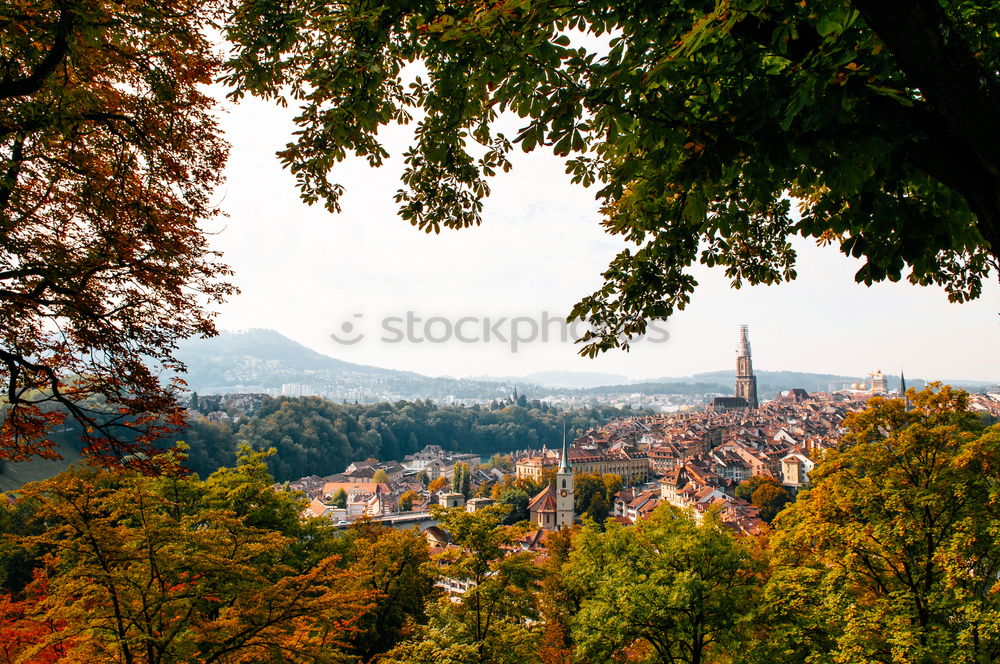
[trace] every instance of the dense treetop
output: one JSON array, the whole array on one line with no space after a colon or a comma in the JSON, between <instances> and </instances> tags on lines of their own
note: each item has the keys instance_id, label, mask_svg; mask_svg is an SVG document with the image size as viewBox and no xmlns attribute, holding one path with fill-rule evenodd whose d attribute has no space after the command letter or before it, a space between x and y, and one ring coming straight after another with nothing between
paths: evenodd
<instances>
[{"instance_id":1,"label":"dense treetop","mask_svg":"<svg viewBox=\"0 0 1000 664\"><path fill-rule=\"evenodd\" d=\"M696 284L689 267L696 261L723 269L733 284L781 282L795 277L791 236L807 237L863 260L855 278L867 284L886 279L941 285L956 302L976 297L1000 254L1000 45L996 3L916 0L903 7L886 0L609 2L590 0L566 4L515 0L475 3L402 1L317 3L263 1L241 3L226 30L235 47L226 78L237 96L250 93L299 105L298 132L280 157L297 179L304 200L338 210L342 189L331 176L331 168L352 153L379 167L388 155L377 133L384 124L417 122L397 199L401 217L429 232L478 224L490 176L510 167L509 150L549 149L564 157L573 182L596 186L606 230L634 244L610 263L603 288L579 302L572 314L593 324L585 354L622 345L651 318L664 318L687 304ZM504 113L524 120L516 135L505 135L496 128Z\"/></svg>"},{"instance_id":2,"label":"dense treetop","mask_svg":"<svg viewBox=\"0 0 1000 664\"><path fill-rule=\"evenodd\" d=\"M274 448L278 453L267 460L272 473L280 481L288 481L312 474L326 475L343 471L350 462L372 457L384 460L399 460L429 444L439 445L449 451L478 453L484 456L519 449L559 448L562 440L562 412L537 401L527 407L515 406L494 410L476 407L438 406L428 401L364 404L340 404L315 397L293 398L267 399L254 414L235 425L191 417L186 430L176 435L190 445L188 466L203 476L234 462L238 444L244 443L258 449ZM569 434L574 437L614 419L634 414L630 410L603 407L566 412Z\"/></svg>"},{"instance_id":3,"label":"dense treetop","mask_svg":"<svg viewBox=\"0 0 1000 664\"><path fill-rule=\"evenodd\" d=\"M28 0L0 5L0 235L0 382L3 386L0 458L22 459L33 454L54 455L47 433L68 414L82 425L86 453L105 463L118 462L126 451L153 451L149 443L180 423L182 410L157 375L163 367L180 368L173 355L177 339L215 332L209 307L235 290L223 280L229 272L208 248L202 224L217 214L213 196L229 152L212 111L215 101L204 92L220 70L207 32L219 15L219 6L194 0L99 2Z\"/></svg>"},{"instance_id":4,"label":"dense treetop","mask_svg":"<svg viewBox=\"0 0 1000 664\"><path fill-rule=\"evenodd\" d=\"M983 664L1000 659L1000 593L998 589L1000 518L1000 424L989 427L968 409L965 393L938 387L910 394L912 409L899 400L873 399L868 410L849 417L841 446L820 459L804 492L758 537L736 537L710 510L699 518L666 504L632 527L610 520L604 527L585 514L582 526L545 534L545 557L524 550L535 527L524 521L507 528L512 500L475 512L434 508L435 516L452 545L432 547L418 529L394 530L363 521L343 532L326 520L299 517L307 502L297 493L274 490L265 453L242 448L236 465L201 480L194 476L146 477L132 471L74 470L1 498L0 512L0 661L38 664L113 661L132 664L361 661L400 664L501 664L630 661L640 664L937 664Z\"/></svg>"}]
</instances>

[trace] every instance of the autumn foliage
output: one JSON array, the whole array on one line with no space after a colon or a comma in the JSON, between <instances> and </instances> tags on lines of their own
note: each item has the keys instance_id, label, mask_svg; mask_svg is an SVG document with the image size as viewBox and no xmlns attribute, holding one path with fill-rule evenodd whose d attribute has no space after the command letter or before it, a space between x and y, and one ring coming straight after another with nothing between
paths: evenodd
<instances>
[{"instance_id":1,"label":"autumn foliage","mask_svg":"<svg viewBox=\"0 0 1000 664\"><path fill-rule=\"evenodd\" d=\"M43 570L36 570L34 580L19 599L10 594L0 595L0 664L51 664L62 661L72 643L72 639L65 637L65 625L62 621L49 619L40 613L40 603L46 598L48 591L48 578ZM60 634L63 638L53 638Z\"/></svg>"},{"instance_id":2,"label":"autumn foliage","mask_svg":"<svg viewBox=\"0 0 1000 664\"><path fill-rule=\"evenodd\" d=\"M237 467L221 469L208 478L149 476L126 470L75 470L25 488L0 503L0 664L103 662L132 664L229 663L507 664L629 661L650 664L977 663L1000 661L1000 515L1000 427L969 411L967 394L944 386L909 392L910 402L877 398L846 420L842 443L817 461L809 488L801 491L760 537L735 536L710 510L699 518L667 504L634 526L594 523L538 537L527 522L505 528L509 505L430 510L448 541L431 549L420 530L393 530L366 520L345 531L305 515L305 499L274 486L263 453L242 447ZM545 544L540 556L524 545Z\"/></svg>"},{"instance_id":3,"label":"autumn foliage","mask_svg":"<svg viewBox=\"0 0 1000 664\"><path fill-rule=\"evenodd\" d=\"M149 478L129 472L75 471L25 488L17 498L34 504L34 518L49 525L40 535L19 537L21 545L40 552L34 579L20 594L0 599L0 635L7 662L113 662L156 664L172 662L325 662L339 658L358 618L364 615L376 593L366 589L359 576L319 545L329 528L300 522L296 509L287 520L272 519L267 527L258 526L266 500L248 515L231 499L243 487L253 487L257 494L269 490L255 482L252 462L235 471L243 480L234 482L233 471L205 482L192 478ZM306 555L296 544L307 537L318 546ZM298 506L298 498L273 495L276 501Z\"/></svg>"},{"instance_id":4,"label":"autumn foliage","mask_svg":"<svg viewBox=\"0 0 1000 664\"><path fill-rule=\"evenodd\" d=\"M212 4L193 0L126 0L116 3L15 0L0 7L0 266L0 376L4 390L0 458L17 460L57 454L46 433L71 417L82 429L86 454L103 463L119 463L128 452L133 462L149 459L153 441L181 424L181 412L174 398L175 385L163 387L158 372L182 368L172 355L178 338L215 333L207 307L235 290L222 280L229 272L209 249L201 224L218 214L213 197L228 151L212 112L214 101L202 90L216 75L218 63L205 33L214 18Z\"/></svg>"}]
</instances>

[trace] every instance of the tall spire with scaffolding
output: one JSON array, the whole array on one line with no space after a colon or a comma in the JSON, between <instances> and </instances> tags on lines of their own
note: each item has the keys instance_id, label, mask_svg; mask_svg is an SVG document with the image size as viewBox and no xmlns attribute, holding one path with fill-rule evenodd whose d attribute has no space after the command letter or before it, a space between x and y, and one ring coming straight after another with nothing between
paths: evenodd
<instances>
[{"instance_id":1,"label":"tall spire with scaffolding","mask_svg":"<svg viewBox=\"0 0 1000 664\"><path fill-rule=\"evenodd\" d=\"M758 408L758 403L756 379L753 373L750 344L748 336L748 325L741 325L739 342L737 348L736 385L736 396L745 399L749 407L754 409Z\"/></svg>"}]
</instances>

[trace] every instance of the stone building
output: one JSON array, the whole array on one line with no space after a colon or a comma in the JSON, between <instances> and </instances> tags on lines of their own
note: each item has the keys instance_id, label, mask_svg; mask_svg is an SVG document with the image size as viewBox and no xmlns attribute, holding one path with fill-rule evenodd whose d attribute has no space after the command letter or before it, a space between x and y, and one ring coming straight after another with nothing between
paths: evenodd
<instances>
[{"instance_id":1,"label":"stone building","mask_svg":"<svg viewBox=\"0 0 1000 664\"><path fill-rule=\"evenodd\" d=\"M574 508L574 486L573 469L570 465L566 442L564 439L560 464L555 475L554 484L548 485L531 500L528 507L531 521L537 524L542 530L555 530L572 525L575 519Z\"/></svg>"},{"instance_id":2,"label":"stone building","mask_svg":"<svg viewBox=\"0 0 1000 664\"><path fill-rule=\"evenodd\" d=\"M736 396L745 400L749 408L756 409L758 405L757 387L756 378L753 373L750 344L748 337L748 325L740 325L740 337L737 349L736 382Z\"/></svg>"}]
</instances>

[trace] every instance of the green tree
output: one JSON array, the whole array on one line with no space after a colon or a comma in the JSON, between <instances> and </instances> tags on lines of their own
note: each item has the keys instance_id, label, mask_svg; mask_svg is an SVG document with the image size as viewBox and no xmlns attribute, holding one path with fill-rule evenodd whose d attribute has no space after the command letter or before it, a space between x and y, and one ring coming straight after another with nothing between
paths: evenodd
<instances>
[{"instance_id":1,"label":"green tree","mask_svg":"<svg viewBox=\"0 0 1000 664\"><path fill-rule=\"evenodd\" d=\"M352 626L355 630L350 635L350 642L356 655L363 661L372 661L375 656L388 650L411 633L410 621L424 622L424 603L434 596L433 579L427 568L429 554L427 541L417 529L402 531L367 523L363 523L351 529L351 546L345 560L351 573L360 575L360 589L371 593L374 599L371 608L356 620Z\"/></svg>"},{"instance_id":2,"label":"green tree","mask_svg":"<svg viewBox=\"0 0 1000 664\"><path fill-rule=\"evenodd\" d=\"M460 508L447 510L436 506L431 509L442 528L449 533L455 546L438 555L436 573L442 578L467 584L468 589L452 598L444 598L432 608L430 623L416 637L402 644L390 653L386 661L413 664L420 662L444 662L478 664L517 664L529 660L537 647L537 591L542 572L534 562L531 553L516 551L515 540L526 532L523 528L501 526L508 512L505 507L491 505L472 514Z\"/></svg>"},{"instance_id":3,"label":"green tree","mask_svg":"<svg viewBox=\"0 0 1000 664\"><path fill-rule=\"evenodd\" d=\"M611 473L602 474L602 481L605 491L605 496L609 504L614 501L614 496L621 490L624 484L623 478L620 475Z\"/></svg>"},{"instance_id":4,"label":"green tree","mask_svg":"<svg viewBox=\"0 0 1000 664\"><path fill-rule=\"evenodd\" d=\"M755 475L750 478L741 482L733 492L736 497L745 500L760 509L759 516L769 524L775 516L792 498L788 491L774 478L763 475Z\"/></svg>"},{"instance_id":5,"label":"green tree","mask_svg":"<svg viewBox=\"0 0 1000 664\"><path fill-rule=\"evenodd\" d=\"M346 492L343 488L339 488L330 498L330 505L336 508L342 509L346 509L347 505L347 496Z\"/></svg>"},{"instance_id":6,"label":"green tree","mask_svg":"<svg viewBox=\"0 0 1000 664\"><path fill-rule=\"evenodd\" d=\"M599 524L603 524L607 517L610 511L610 506L603 493L596 493L591 500L584 515L592 519Z\"/></svg>"},{"instance_id":7,"label":"green tree","mask_svg":"<svg viewBox=\"0 0 1000 664\"><path fill-rule=\"evenodd\" d=\"M593 473L574 473L574 480L573 492L574 500L574 512L577 514L582 514L587 511L591 503L595 496L604 492L605 488L600 475Z\"/></svg>"},{"instance_id":8,"label":"green tree","mask_svg":"<svg viewBox=\"0 0 1000 664\"><path fill-rule=\"evenodd\" d=\"M572 615L576 612L578 605L575 598L567 587L566 581L563 577L563 568L568 561L572 545L573 530L561 529L546 534L546 556L542 565L545 575L543 579L539 599L539 612L542 625L542 639L539 645L538 660L543 664L571 664L573 655L573 646L570 636Z\"/></svg>"},{"instance_id":9,"label":"green tree","mask_svg":"<svg viewBox=\"0 0 1000 664\"><path fill-rule=\"evenodd\" d=\"M250 527L279 533L289 538L286 554L289 562L293 560L302 566L315 563L321 559L340 554L339 540L328 519L318 518L306 519L301 516L308 503L301 494L273 490L274 480L268 472L267 459L275 454L275 450L259 451L241 445L237 452L236 467L219 469L202 483L175 484L173 490L179 491L179 487L192 486L200 489L198 508L224 510L232 513Z\"/></svg>"},{"instance_id":10,"label":"green tree","mask_svg":"<svg viewBox=\"0 0 1000 664\"><path fill-rule=\"evenodd\" d=\"M595 524L586 526L574 542L574 549L563 572L563 580L582 601L571 625L579 653L593 661L615 661L628 655L647 662L697 664L710 661L723 661L738 654L745 641L746 624L743 616L752 606L754 594L759 586L760 566L745 543L737 540L711 515L698 525L677 510L661 508L631 529L611 523L603 534Z\"/></svg>"},{"instance_id":11,"label":"green tree","mask_svg":"<svg viewBox=\"0 0 1000 664\"><path fill-rule=\"evenodd\" d=\"M785 488L775 483L767 482L761 484L753 493L750 500L751 504L759 508L759 514L760 518L769 523L773 520L778 513L793 499Z\"/></svg>"},{"instance_id":12,"label":"green tree","mask_svg":"<svg viewBox=\"0 0 1000 664\"><path fill-rule=\"evenodd\" d=\"M513 470L513 462L510 455L502 455L499 453L494 453L485 466L488 469L498 468L502 470L511 471Z\"/></svg>"},{"instance_id":13,"label":"green tree","mask_svg":"<svg viewBox=\"0 0 1000 664\"><path fill-rule=\"evenodd\" d=\"M514 487L509 487L502 491L497 499L497 504L504 506L508 509L508 513L505 519L505 525L511 525L529 519L530 515L528 509L530 498L528 494L525 490Z\"/></svg>"},{"instance_id":14,"label":"green tree","mask_svg":"<svg viewBox=\"0 0 1000 664\"><path fill-rule=\"evenodd\" d=\"M315 397L293 398L266 398L252 416L242 418L239 424L213 423L203 418L190 418L185 430L170 441L184 440L190 444L187 464L204 478L220 467L234 466L237 446L242 442L258 449L274 448L278 453L268 458L268 471L280 481L291 481L310 474L325 475L342 470L351 460L370 453L383 458L393 458L419 450L419 440L463 440L474 451L482 453L511 448L518 439L536 445L557 446L562 437L561 422L555 414L517 408L505 412L456 406L439 407L422 401L368 404L338 404ZM586 430L632 412L623 409L602 408L569 412L569 419L574 430ZM70 442L76 431L63 434L63 442ZM416 477L426 484L426 473Z\"/></svg>"},{"instance_id":15,"label":"green tree","mask_svg":"<svg viewBox=\"0 0 1000 664\"><path fill-rule=\"evenodd\" d=\"M467 498L471 496L470 481L470 471L468 463L456 462L453 468L453 472L451 480L451 490L455 493L461 493Z\"/></svg>"},{"instance_id":16,"label":"green tree","mask_svg":"<svg viewBox=\"0 0 1000 664\"><path fill-rule=\"evenodd\" d=\"M903 11L887 0L835 0L719 3L583 1L571 4L487 5L449 0L432 5L350 1L319 12L309 3L243 2L227 26L236 49L226 78L237 97L247 92L269 98L287 95L303 102L295 139L280 156L297 179L304 200L338 211L343 189L329 178L331 167L352 152L379 167L388 155L378 136L379 127L420 117L396 197L402 218L427 232L478 225L491 175L511 168L507 156L516 143L522 150L549 149L566 159L566 169L576 184L597 185L605 229L633 244L611 261L602 287L575 307L571 316L587 320L596 328L583 336L587 355L622 345L651 319L666 317L687 304L697 284L689 267L696 262L722 269L734 286L794 279L793 235L803 237L863 260L855 279L868 284L887 279L942 284L953 301L977 297L1000 252L1000 42L995 2L914 0ZM513 137L497 131L502 113L517 114L524 122ZM401 77L406 64L418 59L428 72L409 85Z\"/></svg>"},{"instance_id":17,"label":"green tree","mask_svg":"<svg viewBox=\"0 0 1000 664\"><path fill-rule=\"evenodd\" d=\"M385 470L379 469L374 473L372 481L376 483L382 483L384 484L390 482L389 477Z\"/></svg>"},{"instance_id":18,"label":"green tree","mask_svg":"<svg viewBox=\"0 0 1000 664\"><path fill-rule=\"evenodd\" d=\"M777 481L773 478L765 475L753 475L753 476L739 483L733 492L735 496L743 500L750 501L755 491L761 486L765 484L771 484L778 485Z\"/></svg>"},{"instance_id":19,"label":"green tree","mask_svg":"<svg viewBox=\"0 0 1000 664\"><path fill-rule=\"evenodd\" d=\"M585 514L599 523L603 523L609 512L614 496L621 488L623 484L621 476L614 474L580 473L574 475L574 512L581 515Z\"/></svg>"},{"instance_id":20,"label":"green tree","mask_svg":"<svg viewBox=\"0 0 1000 664\"><path fill-rule=\"evenodd\" d=\"M817 644L839 662L990 662L1000 657L1000 604L996 585L1000 574L1000 513L995 509L1000 492L1000 425L987 428L968 408L968 394L936 384L920 392L909 390L912 409L907 409L902 400L871 399L868 410L848 416L842 446L825 456L810 475L813 487L777 518L774 545L779 571L771 582L768 605L785 614L787 629L773 632L786 641L778 646L787 651L795 641Z\"/></svg>"},{"instance_id":21,"label":"green tree","mask_svg":"<svg viewBox=\"0 0 1000 664\"><path fill-rule=\"evenodd\" d=\"M35 514L36 506L34 502L23 497L13 499L5 494L0 494L0 590L19 594L31 580L34 572L41 564L40 559L42 552L33 547L24 546L19 540L24 536L41 534L45 528Z\"/></svg>"}]
</instances>

